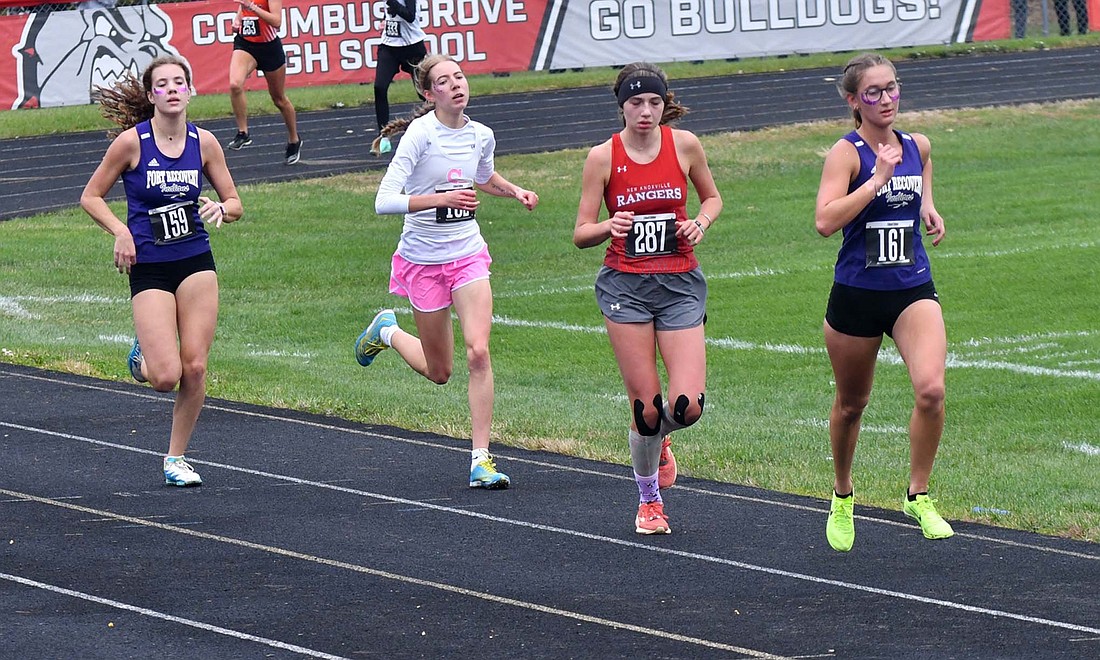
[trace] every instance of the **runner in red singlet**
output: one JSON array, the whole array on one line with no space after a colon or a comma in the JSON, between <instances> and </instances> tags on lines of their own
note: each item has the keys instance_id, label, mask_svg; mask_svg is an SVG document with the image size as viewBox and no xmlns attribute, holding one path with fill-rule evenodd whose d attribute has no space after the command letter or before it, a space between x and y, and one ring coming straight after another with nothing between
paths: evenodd
<instances>
[{"instance_id":1,"label":"runner in red singlet","mask_svg":"<svg viewBox=\"0 0 1100 660\"><path fill-rule=\"evenodd\" d=\"M581 249L611 241L596 283L596 294L633 411L628 438L633 469L641 497L634 528L640 534L667 534L671 532L660 491L675 482L676 468L667 437L673 431L693 424L702 416L706 373L704 324L707 286L693 251L722 209L722 201L699 139L692 133L665 125L687 113L669 90L664 72L649 63L631 63L622 69L613 88L625 127L605 142L591 149L585 162L574 242ZM701 202L697 216L689 217L686 206L689 179ZM668 374L668 402L664 402L656 360L658 349ZM607 207L609 218L600 221L601 204Z\"/></svg>"},{"instance_id":2,"label":"runner in red singlet","mask_svg":"<svg viewBox=\"0 0 1100 660\"><path fill-rule=\"evenodd\" d=\"M238 131L237 135L225 146L237 151L253 142L248 130L247 102L245 94L245 83L249 76L258 69L262 71L272 100L281 113L288 132L288 140L285 152L285 164L290 165L299 162L302 142L298 134L295 108L285 93L286 81L286 58L281 41L277 33L282 21L282 0L236 0L239 6L233 21L233 27L236 34L230 66L230 96Z\"/></svg>"}]
</instances>

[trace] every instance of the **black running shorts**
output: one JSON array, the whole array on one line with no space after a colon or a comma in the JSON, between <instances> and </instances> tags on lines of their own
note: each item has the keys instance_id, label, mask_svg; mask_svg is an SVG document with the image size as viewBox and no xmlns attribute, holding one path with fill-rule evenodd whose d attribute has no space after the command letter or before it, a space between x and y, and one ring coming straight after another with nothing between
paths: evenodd
<instances>
[{"instance_id":1,"label":"black running shorts","mask_svg":"<svg viewBox=\"0 0 1100 660\"><path fill-rule=\"evenodd\" d=\"M139 263L132 266L129 278L132 297L145 290L152 289L163 290L174 294L182 282L189 276L199 272L208 271L217 271L212 252L208 251L198 255L178 260L165 262Z\"/></svg>"},{"instance_id":2,"label":"black running shorts","mask_svg":"<svg viewBox=\"0 0 1100 660\"><path fill-rule=\"evenodd\" d=\"M827 305L826 320L833 329L843 334L860 337L881 337L884 333L892 338L892 330L897 320L905 309L915 302L926 298L940 302L933 281L928 282L908 289L880 291L854 287L834 282Z\"/></svg>"}]
</instances>

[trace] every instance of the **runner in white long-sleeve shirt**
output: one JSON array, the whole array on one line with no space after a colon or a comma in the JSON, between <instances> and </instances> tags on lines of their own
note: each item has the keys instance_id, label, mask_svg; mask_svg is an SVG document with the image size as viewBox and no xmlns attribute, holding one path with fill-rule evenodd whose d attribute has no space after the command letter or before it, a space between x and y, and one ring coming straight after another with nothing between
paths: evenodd
<instances>
[{"instance_id":1,"label":"runner in white long-sleeve shirt","mask_svg":"<svg viewBox=\"0 0 1100 660\"><path fill-rule=\"evenodd\" d=\"M381 132L388 137L404 131L375 199L377 214L405 214L404 226L392 263L390 292L409 299L419 337L399 329L392 309L380 311L355 342L356 359L367 367L381 351L391 346L416 371L437 384L447 383L453 371L454 337L450 309L453 305L460 323L467 357L473 450L469 486L495 489L508 488L510 477L498 471L488 450L494 398L494 386L489 347L493 300L489 279L491 258L475 216L479 205L476 190L498 196L516 198L530 211L539 203L537 194L511 183L494 170L495 139L492 130L464 115L469 99L469 85L458 63L447 55L429 55L418 65L414 78L425 99L412 118L392 121Z\"/></svg>"}]
</instances>

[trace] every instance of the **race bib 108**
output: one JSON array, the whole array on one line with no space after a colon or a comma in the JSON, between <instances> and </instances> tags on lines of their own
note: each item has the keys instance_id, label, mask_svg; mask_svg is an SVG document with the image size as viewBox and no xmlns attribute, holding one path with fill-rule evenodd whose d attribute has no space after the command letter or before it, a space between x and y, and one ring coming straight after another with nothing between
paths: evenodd
<instances>
[{"instance_id":1,"label":"race bib 108","mask_svg":"<svg viewBox=\"0 0 1100 660\"><path fill-rule=\"evenodd\" d=\"M476 220L475 212L472 210L447 207L436 207L436 223L450 223ZM454 181L438 185L435 189L436 193L441 193L456 190L474 189L474 182L469 179L459 179Z\"/></svg>"}]
</instances>

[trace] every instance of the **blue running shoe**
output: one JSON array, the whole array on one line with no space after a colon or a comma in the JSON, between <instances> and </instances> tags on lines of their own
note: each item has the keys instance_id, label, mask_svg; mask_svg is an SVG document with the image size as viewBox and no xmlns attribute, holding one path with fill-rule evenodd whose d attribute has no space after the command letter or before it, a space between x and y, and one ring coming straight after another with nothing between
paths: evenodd
<instances>
[{"instance_id":1,"label":"blue running shoe","mask_svg":"<svg viewBox=\"0 0 1100 660\"><path fill-rule=\"evenodd\" d=\"M142 353L137 339L135 338L133 342L131 350L128 357L128 364L131 375L138 383L144 383L148 380L142 375L141 366L143 359Z\"/></svg>"},{"instance_id":2,"label":"blue running shoe","mask_svg":"<svg viewBox=\"0 0 1100 660\"><path fill-rule=\"evenodd\" d=\"M359 364L364 367L369 366L377 355L388 347L381 339L380 334L382 328L397 325L397 321L392 309L386 309L378 313L358 338L355 345L355 355Z\"/></svg>"},{"instance_id":3,"label":"blue running shoe","mask_svg":"<svg viewBox=\"0 0 1100 660\"><path fill-rule=\"evenodd\" d=\"M491 455L486 455L486 457L474 464L471 470L469 487L474 488L499 489L507 489L510 485L510 478L505 474L497 471L493 459Z\"/></svg>"},{"instance_id":4,"label":"blue running shoe","mask_svg":"<svg viewBox=\"0 0 1100 660\"><path fill-rule=\"evenodd\" d=\"M179 486L179 487L198 486L202 484L201 478L187 462L182 457L165 456L163 463L163 469L166 485Z\"/></svg>"}]
</instances>

